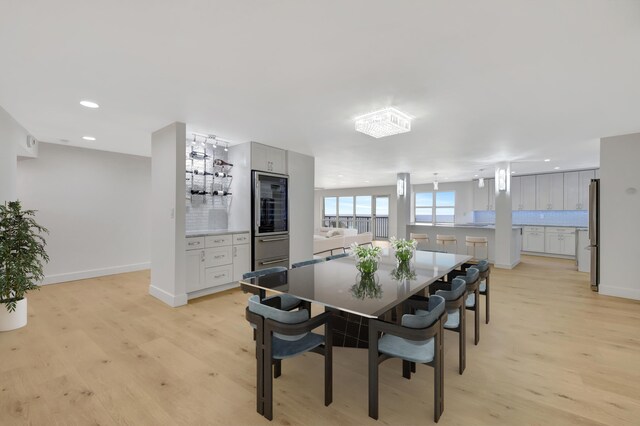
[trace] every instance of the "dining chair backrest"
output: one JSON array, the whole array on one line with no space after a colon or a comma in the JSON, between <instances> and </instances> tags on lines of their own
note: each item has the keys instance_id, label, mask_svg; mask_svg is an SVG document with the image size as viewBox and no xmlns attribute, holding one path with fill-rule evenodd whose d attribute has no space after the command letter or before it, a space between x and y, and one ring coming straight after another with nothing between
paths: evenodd
<instances>
[{"instance_id":1,"label":"dining chair backrest","mask_svg":"<svg viewBox=\"0 0 640 426\"><path fill-rule=\"evenodd\" d=\"M278 322L288 324L296 324L304 322L309 319L309 313L306 309L302 309L293 311L285 311L261 303L258 295L254 295L249 298L248 307L250 311L263 317L266 319L271 319ZM299 335L283 335L278 333L274 333L274 336L286 341L296 341L305 337L307 333Z\"/></svg>"},{"instance_id":2,"label":"dining chair backrest","mask_svg":"<svg viewBox=\"0 0 640 426\"><path fill-rule=\"evenodd\" d=\"M278 267L274 267L247 272L243 274L243 279L248 279L262 276L267 275L274 273L283 272L289 270L285 267L280 266Z\"/></svg>"},{"instance_id":3,"label":"dining chair backrest","mask_svg":"<svg viewBox=\"0 0 640 426\"><path fill-rule=\"evenodd\" d=\"M438 320L445 310L445 300L442 296L434 295L429 298L427 307L428 311L420 311L420 313L403 315L401 325L410 328L426 328L430 326Z\"/></svg>"},{"instance_id":4,"label":"dining chair backrest","mask_svg":"<svg viewBox=\"0 0 640 426\"><path fill-rule=\"evenodd\" d=\"M484 272L488 270L489 268L489 261L487 260L481 260L481 261L477 263L477 264L473 266L481 272Z\"/></svg>"},{"instance_id":5,"label":"dining chair backrest","mask_svg":"<svg viewBox=\"0 0 640 426\"><path fill-rule=\"evenodd\" d=\"M325 262L326 258L320 258L316 259L312 259L304 261L299 262L292 264L292 269L311 265L319 263Z\"/></svg>"},{"instance_id":6,"label":"dining chair backrest","mask_svg":"<svg viewBox=\"0 0 640 426\"><path fill-rule=\"evenodd\" d=\"M440 290L436 291L436 295L443 297L447 301L451 301L456 300L462 296L466 289L466 283L464 279L458 278L454 278L451 283L451 290Z\"/></svg>"}]
</instances>

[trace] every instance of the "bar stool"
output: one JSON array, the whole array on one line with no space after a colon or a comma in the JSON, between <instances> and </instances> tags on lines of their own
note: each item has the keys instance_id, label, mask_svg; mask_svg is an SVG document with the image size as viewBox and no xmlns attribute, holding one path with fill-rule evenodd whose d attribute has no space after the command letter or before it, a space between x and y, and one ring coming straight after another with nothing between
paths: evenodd
<instances>
[{"instance_id":1,"label":"bar stool","mask_svg":"<svg viewBox=\"0 0 640 426\"><path fill-rule=\"evenodd\" d=\"M486 254L486 259L488 259L488 241L487 237L467 236L466 235L465 242L467 249L467 256L468 254L468 248L472 246L472 256L474 260L477 260L476 255L476 248L480 247L481 248L485 248Z\"/></svg>"},{"instance_id":2,"label":"bar stool","mask_svg":"<svg viewBox=\"0 0 640 426\"><path fill-rule=\"evenodd\" d=\"M455 249L454 253L457 253L457 240L455 236L453 235L445 235L437 234L436 239L436 244L438 245L442 245L444 251L449 252L446 248L447 245L455 245Z\"/></svg>"},{"instance_id":3,"label":"bar stool","mask_svg":"<svg viewBox=\"0 0 640 426\"><path fill-rule=\"evenodd\" d=\"M417 245L416 249L419 250L428 250L429 248L429 239L427 234L411 233L410 234L410 239L415 240L417 241Z\"/></svg>"}]
</instances>

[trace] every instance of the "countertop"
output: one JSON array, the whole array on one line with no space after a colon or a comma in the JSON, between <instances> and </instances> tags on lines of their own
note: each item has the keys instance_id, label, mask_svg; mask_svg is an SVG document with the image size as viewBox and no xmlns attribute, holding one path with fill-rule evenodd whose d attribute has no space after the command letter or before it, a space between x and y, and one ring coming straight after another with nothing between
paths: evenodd
<instances>
[{"instance_id":1,"label":"countertop","mask_svg":"<svg viewBox=\"0 0 640 426\"><path fill-rule=\"evenodd\" d=\"M479 229L488 229L495 230L495 225L491 224L474 224L470 223L466 224L454 224L448 223L442 224L420 223L414 223L416 222L408 224L411 226L437 227L448 228L456 228ZM511 229L520 229L524 226L520 225L513 225Z\"/></svg>"},{"instance_id":2,"label":"countertop","mask_svg":"<svg viewBox=\"0 0 640 426\"><path fill-rule=\"evenodd\" d=\"M197 237L208 236L223 235L234 234L249 233L250 231L246 229L222 229L218 230L203 230L187 231L185 234L186 237Z\"/></svg>"}]
</instances>

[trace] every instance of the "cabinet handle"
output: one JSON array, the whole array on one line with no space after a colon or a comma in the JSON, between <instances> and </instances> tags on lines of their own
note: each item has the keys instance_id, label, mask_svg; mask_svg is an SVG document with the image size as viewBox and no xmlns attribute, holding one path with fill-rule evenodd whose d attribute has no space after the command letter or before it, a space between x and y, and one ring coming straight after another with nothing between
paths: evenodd
<instances>
[{"instance_id":1,"label":"cabinet handle","mask_svg":"<svg viewBox=\"0 0 640 426\"><path fill-rule=\"evenodd\" d=\"M213 243L221 243L225 241L224 239L218 239L213 241L215 242Z\"/></svg>"},{"instance_id":2,"label":"cabinet handle","mask_svg":"<svg viewBox=\"0 0 640 426\"><path fill-rule=\"evenodd\" d=\"M200 241L191 241L193 242L189 242L188 245L189 246L195 246L200 245Z\"/></svg>"},{"instance_id":3,"label":"cabinet handle","mask_svg":"<svg viewBox=\"0 0 640 426\"><path fill-rule=\"evenodd\" d=\"M225 255L217 255L213 257L216 259L218 259L226 257Z\"/></svg>"},{"instance_id":4,"label":"cabinet handle","mask_svg":"<svg viewBox=\"0 0 640 426\"><path fill-rule=\"evenodd\" d=\"M201 262L205 262L205 252L203 251L201 251Z\"/></svg>"},{"instance_id":5,"label":"cabinet handle","mask_svg":"<svg viewBox=\"0 0 640 426\"><path fill-rule=\"evenodd\" d=\"M282 237L280 238L270 238L260 239L260 242L268 242L281 241L286 240L289 238L287 237Z\"/></svg>"},{"instance_id":6,"label":"cabinet handle","mask_svg":"<svg viewBox=\"0 0 640 426\"><path fill-rule=\"evenodd\" d=\"M221 278L227 275L223 273L223 274L214 275L214 278L219 279L217 278Z\"/></svg>"},{"instance_id":7,"label":"cabinet handle","mask_svg":"<svg viewBox=\"0 0 640 426\"><path fill-rule=\"evenodd\" d=\"M260 262L261 265L267 265L271 264L280 263L286 261L288 261L288 258L281 258L283 259L279 259L271 261L264 262Z\"/></svg>"}]
</instances>

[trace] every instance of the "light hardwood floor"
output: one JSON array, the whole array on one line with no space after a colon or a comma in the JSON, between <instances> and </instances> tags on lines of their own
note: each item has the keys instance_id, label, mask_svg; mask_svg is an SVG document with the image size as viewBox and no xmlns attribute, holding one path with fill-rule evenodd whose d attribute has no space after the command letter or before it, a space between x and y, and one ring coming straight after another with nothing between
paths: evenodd
<instances>
[{"instance_id":1,"label":"light hardwood floor","mask_svg":"<svg viewBox=\"0 0 640 426\"><path fill-rule=\"evenodd\" d=\"M139 272L49 286L29 295L29 325L18 331L0 334L0 424L106 424L157 425L190 424L250 425L270 423L255 412L255 366L252 333L243 316L247 296L237 290L201 299L173 310L147 294L149 272ZM589 290L587 275L573 271L573 262L525 256L522 264L512 271L493 269L491 324L482 324L480 345L472 345L472 318L469 314L467 368L463 376L457 375L457 334L446 332L445 409L439 425L483 425L640 424L640 302L600 296ZM334 350L334 404L323 407L322 359L314 353L283 362L283 375L274 381L274 424L408 425L432 423L432 369L421 365L411 380L402 379L400 361L392 360L381 364L380 417L378 423L367 417L367 352L353 349Z\"/></svg>"}]
</instances>

